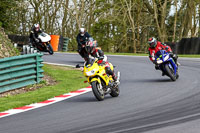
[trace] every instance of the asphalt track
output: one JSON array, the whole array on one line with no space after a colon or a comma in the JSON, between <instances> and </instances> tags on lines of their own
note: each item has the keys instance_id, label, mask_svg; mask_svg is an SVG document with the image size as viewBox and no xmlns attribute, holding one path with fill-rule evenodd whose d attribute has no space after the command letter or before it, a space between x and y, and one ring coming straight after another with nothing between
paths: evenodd
<instances>
[{"instance_id":1,"label":"asphalt track","mask_svg":"<svg viewBox=\"0 0 200 133\"><path fill-rule=\"evenodd\" d=\"M161 72L155 70L153 64L149 61L148 57L116 56L108 56L108 60L114 64L121 73L121 82L120 86L121 92L119 97L113 99L111 96L107 95L104 101L101 102L97 101L91 92L47 106L18 114L6 117L0 119L0 133L139 133L143 132L154 133L200 133L200 59L192 59L182 58L178 60L181 64L179 69L180 77L176 82L172 82L167 76L162 77ZM56 53L52 56L48 55L43 56L45 62L74 65L83 63L83 60L76 54L66 54Z\"/></svg>"}]
</instances>

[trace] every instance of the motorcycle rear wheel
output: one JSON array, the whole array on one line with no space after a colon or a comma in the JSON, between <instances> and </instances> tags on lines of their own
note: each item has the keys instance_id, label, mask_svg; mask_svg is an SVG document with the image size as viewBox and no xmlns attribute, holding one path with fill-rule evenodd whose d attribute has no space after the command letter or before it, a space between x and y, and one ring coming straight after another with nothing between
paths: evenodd
<instances>
[{"instance_id":1,"label":"motorcycle rear wheel","mask_svg":"<svg viewBox=\"0 0 200 133\"><path fill-rule=\"evenodd\" d=\"M101 88L100 87L99 83L97 81L93 81L91 84L93 93L97 100L99 101L103 101L104 99L105 93L104 95L104 90Z\"/></svg>"},{"instance_id":2,"label":"motorcycle rear wheel","mask_svg":"<svg viewBox=\"0 0 200 133\"><path fill-rule=\"evenodd\" d=\"M167 71L168 75L171 79L172 81L176 81L177 78L176 77L174 74L174 70L170 69L168 65L165 65L165 70Z\"/></svg>"},{"instance_id":3,"label":"motorcycle rear wheel","mask_svg":"<svg viewBox=\"0 0 200 133\"><path fill-rule=\"evenodd\" d=\"M48 44L48 51L50 55L53 55L54 53L53 49L51 45L52 44Z\"/></svg>"},{"instance_id":4,"label":"motorcycle rear wheel","mask_svg":"<svg viewBox=\"0 0 200 133\"><path fill-rule=\"evenodd\" d=\"M118 97L120 92L118 84L117 87L113 88L112 89L112 90L110 94L112 97Z\"/></svg>"}]
</instances>

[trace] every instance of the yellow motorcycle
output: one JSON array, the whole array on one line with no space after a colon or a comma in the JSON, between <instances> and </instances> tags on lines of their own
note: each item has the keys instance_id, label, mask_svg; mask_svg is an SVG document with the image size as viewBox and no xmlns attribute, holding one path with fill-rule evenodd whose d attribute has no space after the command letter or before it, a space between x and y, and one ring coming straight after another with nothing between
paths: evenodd
<instances>
[{"instance_id":1,"label":"yellow motorcycle","mask_svg":"<svg viewBox=\"0 0 200 133\"><path fill-rule=\"evenodd\" d=\"M119 95L120 89L119 91L120 77L120 72L117 73L117 80L115 83L111 75L107 75L105 69L105 65L98 64L98 59L91 59L87 62L85 62L83 72L84 76L88 77L87 78L87 82L91 85L93 93L97 100L101 101L105 99L104 98L106 94L110 94L113 97L117 97ZM110 67L113 72L114 67L110 62Z\"/></svg>"}]
</instances>

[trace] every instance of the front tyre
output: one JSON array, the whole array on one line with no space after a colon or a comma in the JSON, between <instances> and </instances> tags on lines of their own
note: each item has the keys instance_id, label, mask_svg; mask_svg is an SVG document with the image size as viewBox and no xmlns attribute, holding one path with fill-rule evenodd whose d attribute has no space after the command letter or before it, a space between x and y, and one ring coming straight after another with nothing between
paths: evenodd
<instances>
[{"instance_id":1,"label":"front tyre","mask_svg":"<svg viewBox=\"0 0 200 133\"><path fill-rule=\"evenodd\" d=\"M53 49L50 43L49 43L47 47L48 47L48 51L50 55L53 55L54 51L53 53Z\"/></svg>"},{"instance_id":2,"label":"front tyre","mask_svg":"<svg viewBox=\"0 0 200 133\"><path fill-rule=\"evenodd\" d=\"M105 100L104 99L105 94L104 96L104 90L103 89L97 81L93 81L91 84L93 93L97 100L101 101Z\"/></svg>"},{"instance_id":3,"label":"front tyre","mask_svg":"<svg viewBox=\"0 0 200 133\"><path fill-rule=\"evenodd\" d=\"M172 81L176 81L177 78L174 74L174 69L171 69L167 63L165 66L166 73L167 72L169 77L170 77Z\"/></svg>"}]
</instances>

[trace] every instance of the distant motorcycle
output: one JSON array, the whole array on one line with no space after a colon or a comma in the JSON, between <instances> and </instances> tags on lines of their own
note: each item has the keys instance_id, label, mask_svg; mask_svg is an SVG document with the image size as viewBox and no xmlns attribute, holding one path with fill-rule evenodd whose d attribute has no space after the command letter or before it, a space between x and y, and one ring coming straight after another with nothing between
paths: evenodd
<instances>
[{"instance_id":1,"label":"distant motorcycle","mask_svg":"<svg viewBox=\"0 0 200 133\"><path fill-rule=\"evenodd\" d=\"M178 70L177 72L178 69L178 66L177 65L173 59L174 58L170 57L170 54L164 50L160 50L156 53L155 58L156 62L158 65L160 70L166 75L171 78L172 81L177 81L175 80L179 78Z\"/></svg>"},{"instance_id":2,"label":"distant motorcycle","mask_svg":"<svg viewBox=\"0 0 200 133\"><path fill-rule=\"evenodd\" d=\"M54 51L53 53L53 49L50 42L51 40L51 36L46 33L42 32L44 33L39 34L38 36L39 42L36 46L36 47L39 51L48 52L49 52L49 54L53 55Z\"/></svg>"},{"instance_id":3,"label":"distant motorcycle","mask_svg":"<svg viewBox=\"0 0 200 133\"><path fill-rule=\"evenodd\" d=\"M82 58L84 58L85 62L89 57L89 54L86 49L87 49L88 44L89 45L92 45L96 47L98 46L96 45L98 45L96 40L95 40L91 37L87 39L89 40L84 44L82 45L82 49L79 51L78 49L77 51Z\"/></svg>"}]
</instances>

